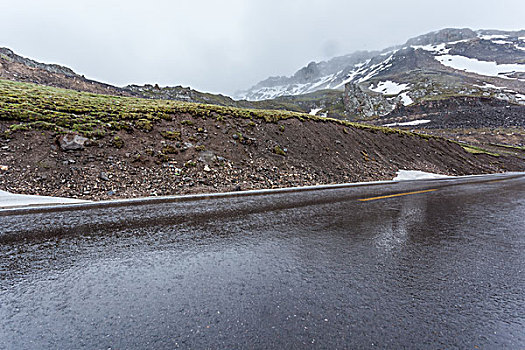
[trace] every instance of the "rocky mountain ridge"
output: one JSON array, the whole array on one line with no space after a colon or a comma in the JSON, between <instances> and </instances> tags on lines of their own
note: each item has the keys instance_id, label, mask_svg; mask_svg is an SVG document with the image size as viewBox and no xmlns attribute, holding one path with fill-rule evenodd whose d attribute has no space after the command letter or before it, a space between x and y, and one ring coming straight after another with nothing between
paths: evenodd
<instances>
[{"instance_id":1,"label":"rocky mountain ridge","mask_svg":"<svg viewBox=\"0 0 525 350\"><path fill-rule=\"evenodd\" d=\"M7 48L0 48L0 57L5 60L22 64L29 67L34 68L42 69L48 71L52 73L58 73L63 74L67 76L80 76L71 69L67 67L56 64L48 64L35 61L31 59L20 56L15 53L11 50Z\"/></svg>"},{"instance_id":2,"label":"rocky mountain ridge","mask_svg":"<svg viewBox=\"0 0 525 350\"><path fill-rule=\"evenodd\" d=\"M159 86L158 84L130 85L119 87L89 79L75 72L70 68L55 64L48 64L35 61L18 55L8 48L0 48L0 79L30 83L93 93L110 95L135 97L151 99L172 100L185 102L202 103L224 106L244 108L290 110L290 111L305 112L308 107L299 107L286 98L269 101L237 101L228 96L202 92L181 86Z\"/></svg>"},{"instance_id":3,"label":"rocky mountain ridge","mask_svg":"<svg viewBox=\"0 0 525 350\"><path fill-rule=\"evenodd\" d=\"M129 96L131 94L124 89L85 78L84 76L76 73L71 69L57 64L48 64L35 61L18 55L8 48L0 48L0 79L4 79L22 82L28 82L37 84L88 92L114 95Z\"/></svg>"}]
</instances>

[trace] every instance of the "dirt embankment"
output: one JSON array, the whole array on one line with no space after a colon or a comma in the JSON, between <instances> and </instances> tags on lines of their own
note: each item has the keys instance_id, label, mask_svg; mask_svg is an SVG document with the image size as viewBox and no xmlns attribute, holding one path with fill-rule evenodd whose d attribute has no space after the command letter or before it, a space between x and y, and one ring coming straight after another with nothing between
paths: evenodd
<instances>
[{"instance_id":1,"label":"dirt embankment","mask_svg":"<svg viewBox=\"0 0 525 350\"><path fill-rule=\"evenodd\" d=\"M186 113L173 115L173 119L156 121L148 130L136 128L118 131L115 135L97 140L79 140L85 143L76 150L66 151L60 146L56 132L45 130L33 130L17 131L0 140L0 189L17 193L62 196L90 199L100 199L210 192L391 179L399 169L412 169L454 175L525 170L525 162L516 158L468 153L460 145L438 138L428 138L406 133L386 132L347 126L331 121L302 120L291 118L272 123L261 119L245 119L229 117L214 119L195 118ZM0 132L8 129L10 122L0 120Z\"/></svg>"}]
</instances>

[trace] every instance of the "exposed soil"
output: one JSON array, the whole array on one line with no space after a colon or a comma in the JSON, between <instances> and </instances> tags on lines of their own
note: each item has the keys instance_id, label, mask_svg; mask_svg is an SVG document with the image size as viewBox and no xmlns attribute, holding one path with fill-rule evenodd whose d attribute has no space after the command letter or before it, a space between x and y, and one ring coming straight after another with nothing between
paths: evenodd
<instances>
[{"instance_id":1,"label":"exposed soil","mask_svg":"<svg viewBox=\"0 0 525 350\"><path fill-rule=\"evenodd\" d=\"M398 169L412 169L452 175L456 175L525 170L525 162L520 158L467 153L460 145L438 138L425 138L421 136L360 129L341 125L337 123L291 118L273 124L260 119L249 120L227 117L222 120L195 118L187 114L174 116L172 121L158 121L150 132L136 129L118 131L118 142L111 136L88 142L83 150L65 152L58 146L56 133L46 130L17 131L7 139L0 139L0 189L16 193L62 196L89 199L126 198L145 196L227 191L392 179ZM165 131L180 132L180 136L167 139ZM8 129L9 123L0 120L0 131Z\"/></svg>"}]
</instances>

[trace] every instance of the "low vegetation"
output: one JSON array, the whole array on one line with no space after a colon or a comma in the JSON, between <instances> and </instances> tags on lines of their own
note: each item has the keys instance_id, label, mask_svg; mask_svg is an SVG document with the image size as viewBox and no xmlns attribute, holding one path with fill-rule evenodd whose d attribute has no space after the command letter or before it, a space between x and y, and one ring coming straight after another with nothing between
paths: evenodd
<instances>
[{"instance_id":1,"label":"low vegetation","mask_svg":"<svg viewBox=\"0 0 525 350\"><path fill-rule=\"evenodd\" d=\"M521 146L510 145L502 144L491 143L490 145L492 146L504 148L514 150L525 151L525 147Z\"/></svg>"},{"instance_id":2,"label":"low vegetation","mask_svg":"<svg viewBox=\"0 0 525 350\"><path fill-rule=\"evenodd\" d=\"M250 120L250 125L254 125L252 120L261 119L272 124L290 118L296 118L302 121L331 122L347 127L351 127L389 134L394 133L424 137L428 136L390 128L372 126L294 112L278 110L245 109L205 104L191 103L168 100L157 100L95 94L24 83L0 80L0 120L12 122L8 130L4 130L4 136L14 132L35 129L53 130L58 133L76 132L92 139L96 139L115 134L120 129L130 130L135 128L147 132L151 131L160 120L171 121L175 115L187 115L190 119L184 119L181 124L189 126L194 125L199 118L212 118L218 120L226 118L240 118ZM179 135L175 132L166 131L163 135L166 139L177 139ZM115 141L116 148L121 145L119 141Z\"/></svg>"},{"instance_id":3,"label":"low vegetation","mask_svg":"<svg viewBox=\"0 0 525 350\"><path fill-rule=\"evenodd\" d=\"M490 155L496 157L498 157L501 156L497 153L491 152L483 148L477 146L469 145L461 143L457 143L461 145L464 150L472 154L485 154Z\"/></svg>"}]
</instances>

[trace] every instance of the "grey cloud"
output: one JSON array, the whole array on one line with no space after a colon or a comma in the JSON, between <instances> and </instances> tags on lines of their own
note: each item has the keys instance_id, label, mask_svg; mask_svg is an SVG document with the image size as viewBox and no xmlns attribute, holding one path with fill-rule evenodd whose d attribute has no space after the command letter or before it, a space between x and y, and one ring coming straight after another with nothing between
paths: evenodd
<instances>
[{"instance_id":1,"label":"grey cloud","mask_svg":"<svg viewBox=\"0 0 525 350\"><path fill-rule=\"evenodd\" d=\"M36 1L20 0L0 3L0 46L10 47L18 53L42 61L64 64L89 77L120 85L131 83L158 83L162 85L185 85L204 91L230 93L250 86L271 75L289 75L312 60L320 60L358 50L380 49L403 42L414 36L445 27L458 27L512 29L522 29L525 5L523 1L460 1L443 0L438 3L412 0L391 1L281 0L253 1L231 0L169 1L151 0L146 2L133 0L123 1L100 0L80 1Z\"/></svg>"}]
</instances>

